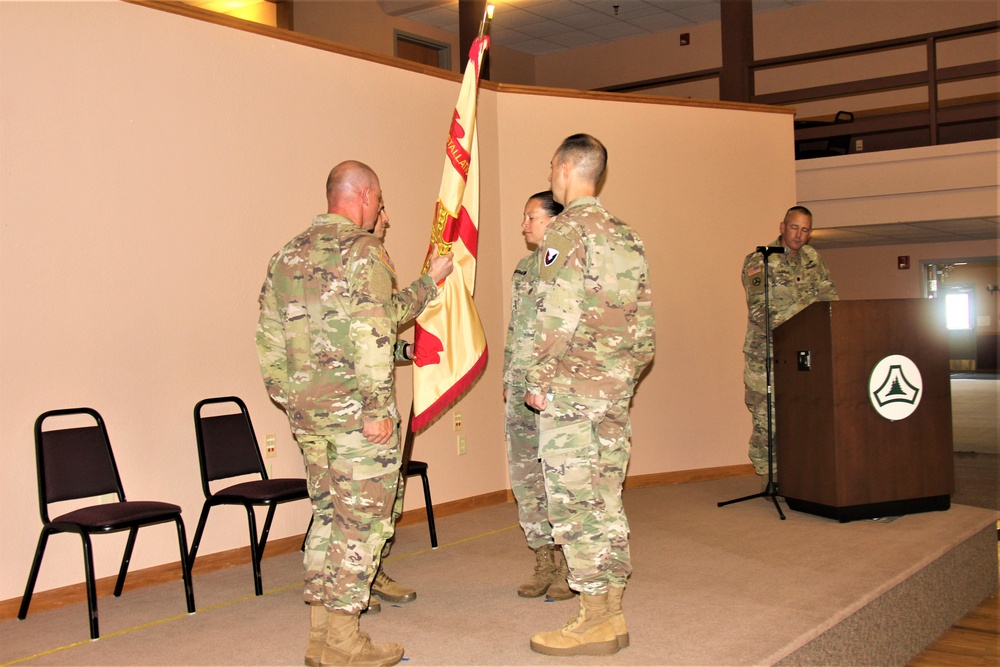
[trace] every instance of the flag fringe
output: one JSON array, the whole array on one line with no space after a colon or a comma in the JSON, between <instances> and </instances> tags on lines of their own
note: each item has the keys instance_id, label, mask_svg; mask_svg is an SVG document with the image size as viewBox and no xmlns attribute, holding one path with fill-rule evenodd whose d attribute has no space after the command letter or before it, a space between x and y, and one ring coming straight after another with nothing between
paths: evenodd
<instances>
[{"instance_id":1,"label":"flag fringe","mask_svg":"<svg viewBox=\"0 0 1000 667\"><path fill-rule=\"evenodd\" d=\"M485 368L488 355L488 348L484 348L483 352L477 360L465 374L427 408L420 413L411 417L413 433L418 433L432 422L454 401L472 385Z\"/></svg>"}]
</instances>

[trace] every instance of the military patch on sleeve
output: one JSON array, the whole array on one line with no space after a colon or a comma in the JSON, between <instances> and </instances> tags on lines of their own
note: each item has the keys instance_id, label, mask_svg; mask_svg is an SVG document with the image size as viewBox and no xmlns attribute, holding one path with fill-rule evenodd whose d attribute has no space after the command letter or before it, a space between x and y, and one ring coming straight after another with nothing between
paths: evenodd
<instances>
[{"instance_id":1,"label":"military patch on sleeve","mask_svg":"<svg viewBox=\"0 0 1000 667\"><path fill-rule=\"evenodd\" d=\"M381 261L387 266L390 271L392 275L396 275L395 267L390 257L384 246L379 248L380 256Z\"/></svg>"},{"instance_id":2,"label":"military patch on sleeve","mask_svg":"<svg viewBox=\"0 0 1000 667\"><path fill-rule=\"evenodd\" d=\"M542 282L546 282L552 279L558 270L565 265L567 258L573 249L573 245L570 240L559 234L547 234L544 241L544 248L541 254L541 264L539 268L539 277Z\"/></svg>"},{"instance_id":3,"label":"military patch on sleeve","mask_svg":"<svg viewBox=\"0 0 1000 667\"><path fill-rule=\"evenodd\" d=\"M371 271L369 284L373 296L383 301L391 297L392 291L392 280L391 275L380 267L374 266Z\"/></svg>"},{"instance_id":4,"label":"military patch on sleeve","mask_svg":"<svg viewBox=\"0 0 1000 667\"><path fill-rule=\"evenodd\" d=\"M764 289L762 266L759 263L748 267L746 271L746 284L748 293L762 293Z\"/></svg>"}]
</instances>

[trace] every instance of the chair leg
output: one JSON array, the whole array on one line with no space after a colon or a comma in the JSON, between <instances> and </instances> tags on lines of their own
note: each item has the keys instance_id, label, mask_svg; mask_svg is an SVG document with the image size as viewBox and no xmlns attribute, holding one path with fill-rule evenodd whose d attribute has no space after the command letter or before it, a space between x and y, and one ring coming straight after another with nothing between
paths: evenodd
<instances>
[{"instance_id":1,"label":"chair leg","mask_svg":"<svg viewBox=\"0 0 1000 667\"><path fill-rule=\"evenodd\" d=\"M96 586L94 572L92 549L91 541L89 535L85 533L81 533L81 538L83 543L83 547L85 567L85 574L90 630L90 635L91 639L99 639L99 634L97 600Z\"/></svg>"},{"instance_id":2,"label":"chair leg","mask_svg":"<svg viewBox=\"0 0 1000 667\"><path fill-rule=\"evenodd\" d=\"M128 539L116 582L114 593L114 597L120 597L122 592L137 534L138 528L134 527L130 529Z\"/></svg>"},{"instance_id":3,"label":"chair leg","mask_svg":"<svg viewBox=\"0 0 1000 667\"><path fill-rule=\"evenodd\" d=\"M430 536L432 548L437 548L438 545L431 498L428 478L426 472L422 471L420 475L422 482L426 509L429 527Z\"/></svg>"},{"instance_id":4,"label":"chair leg","mask_svg":"<svg viewBox=\"0 0 1000 667\"><path fill-rule=\"evenodd\" d=\"M304 552L306 547L310 531L313 524L314 516L315 515L311 515L310 521L307 527L301 546L300 551Z\"/></svg>"},{"instance_id":5,"label":"chair leg","mask_svg":"<svg viewBox=\"0 0 1000 667\"><path fill-rule=\"evenodd\" d=\"M250 537L251 561L253 572L254 580L255 596L262 596L262 581L260 571L260 559L258 551L258 542L254 507L246 504L245 508L247 512Z\"/></svg>"},{"instance_id":6,"label":"chair leg","mask_svg":"<svg viewBox=\"0 0 1000 667\"><path fill-rule=\"evenodd\" d=\"M185 588L185 593L188 613L195 613L196 610L193 592L193 585L191 571L191 563L188 558L186 546L187 545L185 528L182 520L179 515L175 520L178 536L179 546L181 558L182 576Z\"/></svg>"},{"instance_id":7,"label":"chair leg","mask_svg":"<svg viewBox=\"0 0 1000 667\"><path fill-rule=\"evenodd\" d=\"M187 555L188 566L193 570L194 563L203 533L206 525L209 512L211 508L207 500L203 507L192 543L189 551Z\"/></svg>"},{"instance_id":8,"label":"chair leg","mask_svg":"<svg viewBox=\"0 0 1000 667\"><path fill-rule=\"evenodd\" d=\"M258 553L260 558L262 558L264 553L272 521L277 505L272 503L268 506L268 510L263 528L258 544Z\"/></svg>"},{"instance_id":9,"label":"chair leg","mask_svg":"<svg viewBox=\"0 0 1000 667\"><path fill-rule=\"evenodd\" d=\"M25 590L17 616L18 620L24 620L27 614L40 566L47 542L49 531L44 527L40 534Z\"/></svg>"}]
</instances>

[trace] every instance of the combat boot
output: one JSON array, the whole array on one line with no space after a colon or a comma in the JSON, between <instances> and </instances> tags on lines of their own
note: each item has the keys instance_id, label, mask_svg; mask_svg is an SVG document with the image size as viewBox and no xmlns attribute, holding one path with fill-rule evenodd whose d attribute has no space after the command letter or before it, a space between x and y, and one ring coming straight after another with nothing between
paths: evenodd
<instances>
[{"instance_id":1,"label":"combat boot","mask_svg":"<svg viewBox=\"0 0 1000 667\"><path fill-rule=\"evenodd\" d=\"M608 610L611 615L611 620L615 630L619 648L627 648L630 643L630 639L622 609L622 599L625 588L608 587Z\"/></svg>"},{"instance_id":2,"label":"combat boot","mask_svg":"<svg viewBox=\"0 0 1000 667\"><path fill-rule=\"evenodd\" d=\"M322 603L310 605L310 629L308 642L304 662L307 667L320 667L321 656L324 648L327 634L328 618L329 612Z\"/></svg>"},{"instance_id":3,"label":"combat boot","mask_svg":"<svg viewBox=\"0 0 1000 667\"><path fill-rule=\"evenodd\" d=\"M373 581L371 588L371 594L377 596L386 602L399 603L405 603L414 600L417 596L416 591L401 585L388 576L380 566Z\"/></svg>"},{"instance_id":4,"label":"combat boot","mask_svg":"<svg viewBox=\"0 0 1000 667\"><path fill-rule=\"evenodd\" d=\"M619 645L608 607L608 594L599 595L580 595L580 613L560 630L538 633L531 638L530 646L533 651L548 655L564 656L569 655L611 655L619 651Z\"/></svg>"},{"instance_id":5,"label":"combat boot","mask_svg":"<svg viewBox=\"0 0 1000 667\"><path fill-rule=\"evenodd\" d=\"M534 573L530 579L519 587L518 592L519 597L532 598L542 596L552 583L556 567L554 553L556 546L551 544L534 549L536 559Z\"/></svg>"},{"instance_id":6,"label":"combat boot","mask_svg":"<svg viewBox=\"0 0 1000 667\"><path fill-rule=\"evenodd\" d=\"M402 658L405 650L396 643L381 644L372 643L368 634L359 631L359 614L335 610L328 614L327 636L320 663L322 667L332 666L389 667L397 664Z\"/></svg>"},{"instance_id":7,"label":"combat boot","mask_svg":"<svg viewBox=\"0 0 1000 667\"><path fill-rule=\"evenodd\" d=\"M546 600L559 601L572 599L575 595L573 590L569 586L567 579L568 575L568 566L561 547L557 546L554 549L554 572L546 593Z\"/></svg>"}]
</instances>

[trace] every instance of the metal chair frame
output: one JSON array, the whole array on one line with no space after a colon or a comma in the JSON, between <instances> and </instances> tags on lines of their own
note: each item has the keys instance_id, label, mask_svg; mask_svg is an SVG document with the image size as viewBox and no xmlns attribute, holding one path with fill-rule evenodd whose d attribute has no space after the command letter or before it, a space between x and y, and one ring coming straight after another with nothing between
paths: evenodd
<instances>
[{"instance_id":1,"label":"metal chair frame","mask_svg":"<svg viewBox=\"0 0 1000 667\"><path fill-rule=\"evenodd\" d=\"M168 522L175 522L181 555L180 559L188 613L195 613L192 579L186 552L186 536L179 505L157 501L127 501L104 421L98 412L90 408L71 408L45 412L36 419L34 427L39 503L42 528L17 618L22 620L26 618L49 535L60 533L76 533L82 538L91 640L99 638L97 599L91 536L128 530L129 534L113 593L116 598L121 595L139 527ZM114 493L118 502L90 505L50 519L48 505L57 502L102 496ZM42 430L46 419L66 415L90 415L97 424L92 426Z\"/></svg>"},{"instance_id":2,"label":"metal chair frame","mask_svg":"<svg viewBox=\"0 0 1000 667\"><path fill-rule=\"evenodd\" d=\"M259 596L263 594L260 566L276 507L282 503L310 498L305 478L288 478L272 479L268 476L246 404L235 395L199 400L194 409L194 418L203 492L206 497L188 556L189 565L193 567L211 507L223 505L237 505L246 508L255 594ZM204 406L231 403L239 407L239 412L215 416L201 416ZM259 475L259 479L235 484L213 493L209 483L244 475ZM255 507L267 507L266 519L258 537ZM302 545L303 550L312 524L311 518Z\"/></svg>"}]
</instances>

